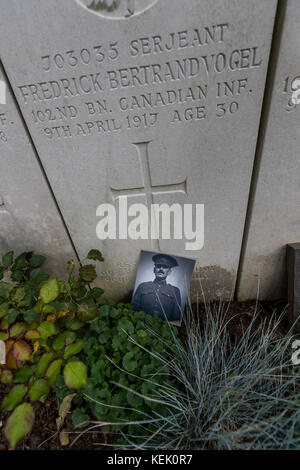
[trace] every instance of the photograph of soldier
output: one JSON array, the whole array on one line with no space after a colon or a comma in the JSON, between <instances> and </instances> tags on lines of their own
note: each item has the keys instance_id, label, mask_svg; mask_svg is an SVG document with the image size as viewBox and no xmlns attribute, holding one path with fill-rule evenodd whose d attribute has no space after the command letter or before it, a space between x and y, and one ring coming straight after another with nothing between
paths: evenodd
<instances>
[{"instance_id":1,"label":"photograph of soldier","mask_svg":"<svg viewBox=\"0 0 300 470\"><path fill-rule=\"evenodd\" d=\"M195 261L186 258L171 256L167 254L142 251L140 259L137 277L132 302L135 310L141 310L152 315L156 315L161 318L177 324L181 323L185 303L191 278L195 263Z\"/></svg>"}]
</instances>

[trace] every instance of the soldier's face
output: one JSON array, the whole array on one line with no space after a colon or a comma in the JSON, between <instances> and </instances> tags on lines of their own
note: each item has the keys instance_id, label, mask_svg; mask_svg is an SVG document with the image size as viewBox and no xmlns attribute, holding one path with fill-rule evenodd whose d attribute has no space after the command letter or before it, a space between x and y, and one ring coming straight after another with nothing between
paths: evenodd
<instances>
[{"instance_id":1,"label":"soldier's face","mask_svg":"<svg viewBox=\"0 0 300 470\"><path fill-rule=\"evenodd\" d=\"M171 268L167 265L160 264L156 264L154 268L154 272L157 279L161 280L165 280L171 271Z\"/></svg>"}]
</instances>

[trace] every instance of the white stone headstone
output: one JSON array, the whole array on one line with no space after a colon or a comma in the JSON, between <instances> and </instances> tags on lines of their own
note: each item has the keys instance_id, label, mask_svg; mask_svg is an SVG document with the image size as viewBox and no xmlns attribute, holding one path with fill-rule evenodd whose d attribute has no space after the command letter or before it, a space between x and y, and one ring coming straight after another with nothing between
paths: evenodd
<instances>
[{"instance_id":1,"label":"white stone headstone","mask_svg":"<svg viewBox=\"0 0 300 470\"><path fill-rule=\"evenodd\" d=\"M55 275L66 275L66 260L76 257L58 211L30 141L12 94L6 84L6 103L0 103L0 256L12 249L17 255L24 251L33 251L37 254L44 254L47 258L46 268ZM0 66L0 79L4 84L6 82L1 65Z\"/></svg>"},{"instance_id":2,"label":"white stone headstone","mask_svg":"<svg viewBox=\"0 0 300 470\"><path fill-rule=\"evenodd\" d=\"M99 269L99 282L109 296L122 297L133 286L140 249L168 252L197 259L196 277L191 287L194 296L201 280L209 297L230 297L234 285L240 251L255 148L276 5L276 0L126 0L29 0L25 2L0 0L0 52L15 93L77 250L82 258L90 248L100 248L106 261ZM205 204L205 233L204 248L191 251L185 249L186 240L99 240L96 235L97 207L104 203L115 204L128 194L128 204L144 202L148 207L152 203Z\"/></svg>"},{"instance_id":3,"label":"white stone headstone","mask_svg":"<svg viewBox=\"0 0 300 470\"><path fill-rule=\"evenodd\" d=\"M258 292L259 285L259 299L279 299L287 296L286 244L300 242L300 173L299 169L300 151L300 52L299 44L300 34L299 26L300 22L300 2L296 0L288 0L286 11L282 10L282 37L278 34L279 49L276 67L270 107L262 150L261 159L248 239L238 295L240 299L255 298Z\"/></svg>"}]
</instances>

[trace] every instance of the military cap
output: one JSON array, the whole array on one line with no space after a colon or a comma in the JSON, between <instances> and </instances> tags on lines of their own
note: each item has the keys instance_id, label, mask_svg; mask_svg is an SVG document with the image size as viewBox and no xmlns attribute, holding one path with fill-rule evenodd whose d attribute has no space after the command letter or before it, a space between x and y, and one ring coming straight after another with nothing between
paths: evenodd
<instances>
[{"instance_id":1,"label":"military cap","mask_svg":"<svg viewBox=\"0 0 300 470\"><path fill-rule=\"evenodd\" d=\"M163 254L157 254L153 256L152 259L155 264L160 264L167 265L170 267L174 267L178 266L178 264L175 258L171 256Z\"/></svg>"}]
</instances>

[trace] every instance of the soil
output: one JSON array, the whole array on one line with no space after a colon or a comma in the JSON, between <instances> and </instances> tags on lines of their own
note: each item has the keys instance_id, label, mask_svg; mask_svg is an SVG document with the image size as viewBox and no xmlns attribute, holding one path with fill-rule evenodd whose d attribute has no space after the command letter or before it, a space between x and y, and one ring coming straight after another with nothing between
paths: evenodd
<instances>
[{"instance_id":1,"label":"soil","mask_svg":"<svg viewBox=\"0 0 300 470\"><path fill-rule=\"evenodd\" d=\"M58 408L55 402L55 395L50 395L48 400L44 404L38 403L35 404L35 422L31 433L17 445L16 450L98 450L105 447L107 449L104 445L109 439L100 432L90 432L83 435L72 445L79 433L72 425L71 419L71 415L68 415L64 424L63 429L68 433L69 439L69 446L63 446L60 444L59 433L57 433L56 420L58 416ZM0 450L8 450L9 446L4 434L4 426L9 413L0 408ZM0 404L9 389L8 386L0 385Z\"/></svg>"},{"instance_id":2,"label":"soil","mask_svg":"<svg viewBox=\"0 0 300 470\"><path fill-rule=\"evenodd\" d=\"M89 450L110 449L106 446L112 442L112 437L104 435L100 432L90 432L84 434L76 440L78 433L72 426L71 415L67 416L64 426L64 430L68 433L70 445L66 446L61 445L56 426L56 420L58 416L58 408L56 404L54 394L43 404L39 403L35 405L35 423L31 433L22 441L17 445L17 450ZM257 306L255 302L231 302L226 314L228 318L227 327L233 340L240 340L251 321L256 308L260 311L257 321L259 325L263 320L268 320L274 311L278 317L284 309L287 303L279 302L261 302ZM0 450L5 450L9 449L8 443L4 435L4 428L8 413L0 408ZM278 327L279 333L284 334L288 331L288 322L285 314L285 316ZM205 322L205 308L193 306L194 314L198 312L201 321ZM1 403L9 387L0 384L0 403ZM180 333L181 338L184 339L184 328L181 326Z\"/></svg>"},{"instance_id":3,"label":"soil","mask_svg":"<svg viewBox=\"0 0 300 470\"><path fill-rule=\"evenodd\" d=\"M230 302L223 302L223 306L222 310L225 314L226 323L230 336L233 341L239 341L242 337L253 319L253 315L257 312L257 317L254 323L254 327L259 325L265 321L267 324L273 314L277 320L281 315L288 305L285 301L261 302L257 302L253 301L241 302L232 301ZM199 314L200 320L200 325L204 323L207 317L205 306L203 305L192 305L193 313L195 315ZM278 333L285 335L289 330L287 311L286 312L278 326ZM219 307L219 303L212 303L212 310L218 311ZM183 333L184 327L181 327L180 333Z\"/></svg>"}]
</instances>

